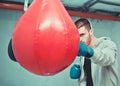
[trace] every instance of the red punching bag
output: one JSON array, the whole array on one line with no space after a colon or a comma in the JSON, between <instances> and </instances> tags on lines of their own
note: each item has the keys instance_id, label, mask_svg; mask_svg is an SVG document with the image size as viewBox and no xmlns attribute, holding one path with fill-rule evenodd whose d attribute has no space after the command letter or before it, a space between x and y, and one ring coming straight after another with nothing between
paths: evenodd
<instances>
[{"instance_id":1,"label":"red punching bag","mask_svg":"<svg viewBox=\"0 0 120 86\"><path fill-rule=\"evenodd\" d=\"M20 65L26 69L27 70L35 74L45 76L53 75L63 70L71 64L75 58L78 52L79 41L79 37L78 32L72 20L66 11L60 0L34 0L34 1L28 9L21 17L17 23L15 27L15 29L13 33L12 42L13 51L16 58Z\"/></svg>"}]
</instances>

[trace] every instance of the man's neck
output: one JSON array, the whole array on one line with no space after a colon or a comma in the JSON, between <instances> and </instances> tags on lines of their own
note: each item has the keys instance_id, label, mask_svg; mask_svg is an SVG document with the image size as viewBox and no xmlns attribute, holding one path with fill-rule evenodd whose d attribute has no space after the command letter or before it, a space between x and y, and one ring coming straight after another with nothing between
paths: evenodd
<instances>
[{"instance_id":1,"label":"man's neck","mask_svg":"<svg viewBox=\"0 0 120 86\"><path fill-rule=\"evenodd\" d=\"M96 38L94 35L91 37L91 41L89 47L94 47L95 44L97 39Z\"/></svg>"}]
</instances>

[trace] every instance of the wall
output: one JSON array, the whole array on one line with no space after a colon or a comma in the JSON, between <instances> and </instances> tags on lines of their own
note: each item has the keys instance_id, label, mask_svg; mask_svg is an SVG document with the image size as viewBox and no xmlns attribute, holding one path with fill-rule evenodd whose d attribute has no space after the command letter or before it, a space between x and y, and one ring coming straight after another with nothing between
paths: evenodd
<instances>
[{"instance_id":1,"label":"wall","mask_svg":"<svg viewBox=\"0 0 120 86\"><path fill-rule=\"evenodd\" d=\"M22 14L22 13L23 12L10 10L0 9L0 86L76 86L77 84L77 80L74 80L70 79L69 74L69 70L71 65L66 69L63 71L59 73L54 76L50 76L46 77L36 75L29 72L23 68L17 63L10 60L7 53L7 49L10 38L11 38L14 27L17 21ZM120 39L118 38L120 31L119 32L120 23L118 22L110 21L96 20L92 20L94 30L95 34L97 37L104 36L109 36L117 43L118 47L118 52L120 52L120 47L119 42L120 44ZM118 53L118 57L120 57L120 53ZM118 58L118 61L120 61L120 58ZM76 18L72 18L75 20L76 20ZM119 67L119 71L120 73L120 69Z\"/></svg>"}]
</instances>

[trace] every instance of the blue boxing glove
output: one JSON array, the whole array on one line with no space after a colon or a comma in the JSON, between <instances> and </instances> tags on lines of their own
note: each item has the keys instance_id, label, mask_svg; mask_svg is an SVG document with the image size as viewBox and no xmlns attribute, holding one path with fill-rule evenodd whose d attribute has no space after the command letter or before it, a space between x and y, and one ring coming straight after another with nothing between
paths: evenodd
<instances>
[{"instance_id":1,"label":"blue boxing glove","mask_svg":"<svg viewBox=\"0 0 120 86\"><path fill-rule=\"evenodd\" d=\"M89 58L93 56L94 54L94 50L86 45L85 43L81 42L80 41L79 47L78 56L84 56Z\"/></svg>"},{"instance_id":2,"label":"blue boxing glove","mask_svg":"<svg viewBox=\"0 0 120 86\"><path fill-rule=\"evenodd\" d=\"M14 55L12 47L12 38L9 42L8 49L8 55L11 60L15 62L17 62L17 61Z\"/></svg>"},{"instance_id":3,"label":"blue boxing glove","mask_svg":"<svg viewBox=\"0 0 120 86\"><path fill-rule=\"evenodd\" d=\"M81 72L80 65L79 64L75 64L71 67L70 72L70 78L73 79L77 79L81 76Z\"/></svg>"}]
</instances>

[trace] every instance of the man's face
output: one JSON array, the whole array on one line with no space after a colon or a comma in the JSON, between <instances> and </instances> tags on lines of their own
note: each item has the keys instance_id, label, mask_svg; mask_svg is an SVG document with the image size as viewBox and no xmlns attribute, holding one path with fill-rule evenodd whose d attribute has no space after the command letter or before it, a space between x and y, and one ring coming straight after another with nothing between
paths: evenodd
<instances>
[{"instance_id":1,"label":"man's face","mask_svg":"<svg viewBox=\"0 0 120 86\"><path fill-rule=\"evenodd\" d=\"M90 28L89 32L88 29L87 29L83 26L84 27L80 27L78 30L80 37L80 41L84 42L87 46L89 46L91 41L91 36L92 32Z\"/></svg>"}]
</instances>

